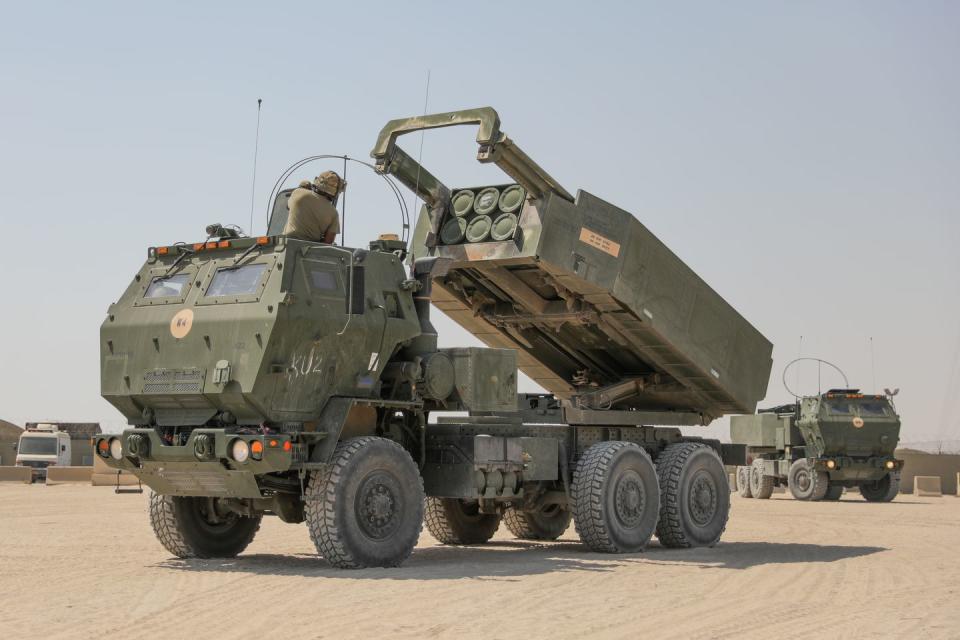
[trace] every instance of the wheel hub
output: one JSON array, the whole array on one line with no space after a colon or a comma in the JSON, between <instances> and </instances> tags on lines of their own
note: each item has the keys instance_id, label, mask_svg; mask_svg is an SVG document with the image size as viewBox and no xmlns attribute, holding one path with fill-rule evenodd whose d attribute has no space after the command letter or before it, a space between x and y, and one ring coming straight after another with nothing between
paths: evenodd
<instances>
[{"instance_id":1,"label":"wheel hub","mask_svg":"<svg viewBox=\"0 0 960 640\"><path fill-rule=\"evenodd\" d=\"M361 484L357 494L356 503L356 517L361 530L368 536L374 539L383 539L392 534L398 528L400 521L399 489L396 479L385 473L380 472L367 477Z\"/></svg>"},{"instance_id":2,"label":"wheel hub","mask_svg":"<svg viewBox=\"0 0 960 640\"><path fill-rule=\"evenodd\" d=\"M805 469L799 471L796 475L796 480L797 486L802 492L806 492L810 489L811 485L811 476L807 470Z\"/></svg>"},{"instance_id":3,"label":"wheel hub","mask_svg":"<svg viewBox=\"0 0 960 640\"><path fill-rule=\"evenodd\" d=\"M625 474L617 484L615 492L615 509L617 517L626 527L633 527L639 525L643 515L645 504L645 499L642 480L637 473L631 471Z\"/></svg>"},{"instance_id":4,"label":"wheel hub","mask_svg":"<svg viewBox=\"0 0 960 640\"><path fill-rule=\"evenodd\" d=\"M701 526L709 523L715 515L717 510L717 488L711 477L705 473L700 473L691 481L688 497L688 503L692 519Z\"/></svg>"}]
</instances>

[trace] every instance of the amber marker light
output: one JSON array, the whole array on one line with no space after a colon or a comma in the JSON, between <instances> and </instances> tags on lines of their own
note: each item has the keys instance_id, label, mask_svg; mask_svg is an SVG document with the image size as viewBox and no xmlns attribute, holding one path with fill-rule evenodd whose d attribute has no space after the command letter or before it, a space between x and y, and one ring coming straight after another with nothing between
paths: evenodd
<instances>
[{"instance_id":1,"label":"amber marker light","mask_svg":"<svg viewBox=\"0 0 960 640\"><path fill-rule=\"evenodd\" d=\"M101 456L105 457L109 455L109 442L105 439L103 439L98 442L97 449Z\"/></svg>"},{"instance_id":2,"label":"amber marker light","mask_svg":"<svg viewBox=\"0 0 960 640\"><path fill-rule=\"evenodd\" d=\"M217 247L221 249L232 247L230 241L225 240L217 242Z\"/></svg>"},{"instance_id":3,"label":"amber marker light","mask_svg":"<svg viewBox=\"0 0 960 640\"><path fill-rule=\"evenodd\" d=\"M157 254L160 255L168 255L169 253L169 247L160 247L158 248L157 249Z\"/></svg>"},{"instance_id":4,"label":"amber marker light","mask_svg":"<svg viewBox=\"0 0 960 640\"><path fill-rule=\"evenodd\" d=\"M270 237L266 236L256 237L256 244L259 245L266 245L270 243Z\"/></svg>"},{"instance_id":5,"label":"amber marker light","mask_svg":"<svg viewBox=\"0 0 960 640\"><path fill-rule=\"evenodd\" d=\"M206 242L205 247L207 249L213 249L217 248L217 243L216 241Z\"/></svg>"},{"instance_id":6,"label":"amber marker light","mask_svg":"<svg viewBox=\"0 0 960 640\"><path fill-rule=\"evenodd\" d=\"M202 243L193 243L192 247L194 251L200 251L204 249L206 244Z\"/></svg>"},{"instance_id":7,"label":"amber marker light","mask_svg":"<svg viewBox=\"0 0 960 640\"><path fill-rule=\"evenodd\" d=\"M285 441L283 444L283 451L289 453L292 449L292 443L289 441Z\"/></svg>"},{"instance_id":8,"label":"amber marker light","mask_svg":"<svg viewBox=\"0 0 960 640\"><path fill-rule=\"evenodd\" d=\"M269 442L269 447L272 448L276 448L279 444L278 440L272 438Z\"/></svg>"},{"instance_id":9,"label":"amber marker light","mask_svg":"<svg viewBox=\"0 0 960 640\"><path fill-rule=\"evenodd\" d=\"M250 443L250 448L251 456L256 459L261 458L264 450L264 445L262 441L258 440L255 440Z\"/></svg>"}]
</instances>

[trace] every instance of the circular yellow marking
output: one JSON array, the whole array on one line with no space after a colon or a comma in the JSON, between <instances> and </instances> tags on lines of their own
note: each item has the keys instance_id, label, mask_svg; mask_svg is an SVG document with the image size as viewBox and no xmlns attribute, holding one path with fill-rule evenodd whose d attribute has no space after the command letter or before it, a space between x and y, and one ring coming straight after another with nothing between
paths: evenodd
<instances>
[{"instance_id":1,"label":"circular yellow marking","mask_svg":"<svg viewBox=\"0 0 960 640\"><path fill-rule=\"evenodd\" d=\"M179 339L183 338L191 331L194 314L192 309L185 309L180 311L171 319L170 326L170 331L174 338Z\"/></svg>"},{"instance_id":2,"label":"circular yellow marking","mask_svg":"<svg viewBox=\"0 0 960 640\"><path fill-rule=\"evenodd\" d=\"M864 426L864 422L862 418L858 416L855 416L852 421L854 427L859 429L863 427Z\"/></svg>"}]
</instances>

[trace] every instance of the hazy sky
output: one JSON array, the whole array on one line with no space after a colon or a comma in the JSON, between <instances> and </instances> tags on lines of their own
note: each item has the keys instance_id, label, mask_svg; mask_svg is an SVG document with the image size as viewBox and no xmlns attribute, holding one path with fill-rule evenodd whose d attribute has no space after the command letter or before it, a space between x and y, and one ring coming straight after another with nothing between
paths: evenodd
<instances>
[{"instance_id":1,"label":"hazy sky","mask_svg":"<svg viewBox=\"0 0 960 640\"><path fill-rule=\"evenodd\" d=\"M282 169L308 154L332 153L366 158L384 122L423 111L427 69L431 72L429 111L492 105L500 111L504 130L570 191L581 187L632 212L775 344L768 404L790 399L780 382L781 367L800 350L838 363L856 385L873 391L869 337L874 337L876 387L898 386L905 441L960 438L960 254L960 4L953 2L538 3L268 3L7 3L0 19L0 202L3 285L0 351L0 417L10 420L95 420L119 428L119 415L99 397L98 326L145 257L148 245L201 240L207 222L249 224L256 98L264 98L254 230L264 229L268 192ZM357 247L381 232L400 230L396 204L377 179L350 168L346 239ZM475 163L474 131L462 129L427 135L423 163L449 185L500 181L496 170ZM443 318L437 322L443 345L475 344L470 336ZM816 391L816 369L805 369L800 381L805 391ZM315 164L296 179L325 168ZM420 141L403 142L414 153ZM823 387L839 382L824 375Z\"/></svg>"}]
</instances>

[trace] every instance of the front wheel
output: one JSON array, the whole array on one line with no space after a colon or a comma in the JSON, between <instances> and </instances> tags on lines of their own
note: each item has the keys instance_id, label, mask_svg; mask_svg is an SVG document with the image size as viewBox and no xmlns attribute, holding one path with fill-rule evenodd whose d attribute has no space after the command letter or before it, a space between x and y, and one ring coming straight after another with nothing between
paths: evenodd
<instances>
[{"instance_id":1,"label":"front wheel","mask_svg":"<svg viewBox=\"0 0 960 640\"><path fill-rule=\"evenodd\" d=\"M253 539L261 524L261 516L247 517L222 508L222 502L216 498L161 495L151 492L149 507L150 523L156 537L169 552L180 558L227 558L234 557L243 551Z\"/></svg>"},{"instance_id":2,"label":"front wheel","mask_svg":"<svg viewBox=\"0 0 960 640\"><path fill-rule=\"evenodd\" d=\"M884 477L877 481L864 484L859 487L861 494L865 500L872 502L888 502L893 501L899 491L900 483L900 478L899 474L888 473Z\"/></svg>"},{"instance_id":3,"label":"front wheel","mask_svg":"<svg viewBox=\"0 0 960 640\"><path fill-rule=\"evenodd\" d=\"M826 472L818 470L806 459L801 458L793 462L788 473L788 485L794 498L799 500L814 501L823 500L829 488L829 479Z\"/></svg>"},{"instance_id":4,"label":"front wheel","mask_svg":"<svg viewBox=\"0 0 960 640\"><path fill-rule=\"evenodd\" d=\"M824 501L835 501L839 500L843 493L844 488L843 485L837 484L830 484L823 498Z\"/></svg>"},{"instance_id":5,"label":"front wheel","mask_svg":"<svg viewBox=\"0 0 960 640\"><path fill-rule=\"evenodd\" d=\"M338 444L330 461L320 473L311 473L306 492L305 517L311 538L320 554L332 565L339 568L389 567L399 565L411 554L422 529L424 495L422 481L417 467L407 451L393 441L376 437L360 437L346 440Z\"/></svg>"}]
</instances>

